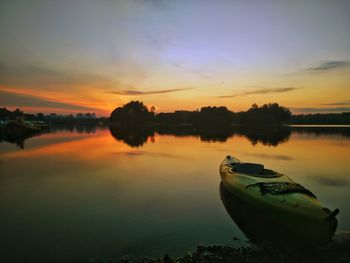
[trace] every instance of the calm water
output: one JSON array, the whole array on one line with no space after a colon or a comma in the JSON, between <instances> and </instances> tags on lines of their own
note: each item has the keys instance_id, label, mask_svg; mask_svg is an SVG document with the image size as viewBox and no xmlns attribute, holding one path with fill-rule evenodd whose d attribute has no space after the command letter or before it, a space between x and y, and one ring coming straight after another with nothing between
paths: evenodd
<instances>
[{"instance_id":1,"label":"calm water","mask_svg":"<svg viewBox=\"0 0 350 263\"><path fill-rule=\"evenodd\" d=\"M220 200L219 189L220 178L218 172L219 164L228 153L244 161L263 163L267 167L289 175L295 181L310 189L327 208L340 208L338 231L350 230L350 127L320 127L295 127L290 131L270 135L252 134L248 131L224 134L219 134L162 130L157 133L146 131L139 132L113 131L101 128L55 129L50 133L28 139L18 143L0 142L0 234L1 258L38 261L47 260L65 261L70 260L78 261L93 258L115 258L127 254L138 256L160 256L166 252L176 257L202 244L225 244L239 246L247 243L232 240L233 236L246 240L244 235L230 218Z\"/></svg>"}]
</instances>

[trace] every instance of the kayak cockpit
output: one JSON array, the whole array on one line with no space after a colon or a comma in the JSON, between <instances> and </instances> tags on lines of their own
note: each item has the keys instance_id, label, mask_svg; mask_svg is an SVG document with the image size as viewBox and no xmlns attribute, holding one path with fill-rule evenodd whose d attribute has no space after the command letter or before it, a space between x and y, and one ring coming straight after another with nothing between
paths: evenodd
<instances>
[{"instance_id":1,"label":"kayak cockpit","mask_svg":"<svg viewBox=\"0 0 350 263\"><path fill-rule=\"evenodd\" d=\"M245 174L251 176L259 177L264 178L274 178L279 177L282 175L270 169L266 169L265 170L264 165L255 163L233 163L231 164L232 170L233 172L238 173Z\"/></svg>"}]
</instances>

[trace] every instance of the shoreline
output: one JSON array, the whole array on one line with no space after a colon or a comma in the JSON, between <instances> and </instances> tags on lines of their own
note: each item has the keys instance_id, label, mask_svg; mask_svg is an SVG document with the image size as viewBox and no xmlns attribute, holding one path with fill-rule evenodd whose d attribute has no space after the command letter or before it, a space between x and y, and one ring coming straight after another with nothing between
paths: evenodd
<instances>
[{"instance_id":1,"label":"shoreline","mask_svg":"<svg viewBox=\"0 0 350 263\"><path fill-rule=\"evenodd\" d=\"M271 246L258 246L254 245L248 246L234 247L222 245L217 245L197 246L195 250L188 252L181 256L176 258L165 253L162 257L154 258L145 257L139 260L131 255L126 255L118 259L90 259L86 262L100 263L105 262L136 263L207 263L211 262L216 263L243 262L247 263L249 262L274 263L313 262L349 262L350 256L350 231L337 232L336 234L331 242L325 245L317 247L298 247L284 246L279 248L275 248Z\"/></svg>"}]
</instances>

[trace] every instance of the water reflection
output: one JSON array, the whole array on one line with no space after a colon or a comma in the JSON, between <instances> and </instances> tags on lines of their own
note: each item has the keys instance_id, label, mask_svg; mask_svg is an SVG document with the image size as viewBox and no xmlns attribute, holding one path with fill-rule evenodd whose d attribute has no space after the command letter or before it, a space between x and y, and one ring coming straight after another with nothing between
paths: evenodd
<instances>
[{"instance_id":1,"label":"water reflection","mask_svg":"<svg viewBox=\"0 0 350 263\"><path fill-rule=\"evenodd\" d=\"M290 140L292 134L300 135L321 136L327 135L334 136L350 137L350 127L294 127L285 126L266 129L260 129L245 127L230 127L226 126L218 128L199 127L189 126L156 126L152 127L146 126L138 126L134 127L122 126L111 126L109 129L110 133L115 140L123 142L132 147L140 147L149 142L154 142L154 138L156 134L161 135L172 135L178 137L184 137L189 136L198 137L200 141L209 142L225 142L230 138L236 136L242 136L248 139L253 146L259 144L275 147ZM100 130L108 129L107 127L94 125L53 125L51 129L50 133L68 132L82 134L94 134ZM25 141L30 138L42 134L28 135L24 136L20 135L8 134L0 130L0 142L4 141L9 143L13 143L17 145L21 148L25 148ZM282 155L276 159L280 158L284 159Z\"/></svg>"},{"instance_id":2,"label":"water reflection","mask_svg":"<svg viewBox=\"0 0 350 263\"><path fill-rule=\"evenodd\" d=\"M75 125L77 124L63 124L65 125L53 124L55 125L51 126L51 131L55 133L56 132L60 132L65 131L74 132L82 134L95 134L98 130L102 130L106 129L106 127L93 124Z\"/></svg>"},{"instance_id":3,"label":"water reflection","mask_svg":"<svg viewBox=\"0 0 350 263\"><path fill-rule=\"evenodd\" d=\"M227 127L227 126L218 128L214 127L195 127L190 125L188 126L154 126L156 127L142 126L131 127L123 126L115 126L109 127L112 136L117 140L125 143L132 147L139 147L146 143L148 140L153 141L155 133L160 135L189 136L199 137L201 141L208 142L226 142L230 137L237 136L241 136L245 137L250 141L252 145L260 144L268 146L276 146L286 142L289 140L292 133L321 136L322 135L333 135L350 137L350 127L290 127L288 126L259 128L243 126L239 127Z\"/></svg>"},{"instance_id":4,"label":"water reflection","mask_svg":"<svg viewBox=\"0 0 350 263\"><path fill-rule=\"evenodd\" d=\"M262 162L268 166L287 174L294 180L316 192L319 199L326 207L337 207L342 211L338 217L340 231L350 230L349 184L341 184L348 181L350 139L337 132L317 136L307 133L296 133L292 127L288 141L275 147L266 147L260 139L255 146L245 134L236 132L211 133L197 130L192 127L183 127L176 129L160 127L143 133L137 130L133 132L116 130L114 138L108 128L82 129L61 126L52 128L49 133L26 140L24 149L19 149L13 144L1 143L0 148L0 222L1 228L0 243L4 260L18 258L19 263L41 258L47 262L60 255L62 262L77 262L83 258L87 263L90 258L117 258L126 254L155 257L167 252L172 256L179 256L201 244L206 245L210 244L241 245L231 240L233 236L243 239L244 235L228 216L218 196L219 175L218 168L223 155L232 154L250 162ZM260 223L255 213L255 223Z\"/></svg>"},{"instance_id":5,"label":"water reflection","mask_svg":"<svg viewBox=\"0 0 350 263\"><path fill-rule=\"evenodd\" d=\"M226 142L230 137L237 136L242 136L248 139L251 143L253 145L261 144L267 146L272 146L276 147L280 144L287 142L290 138L292 133L321 136L322 135L330 135L350 137L350 127L293 127L285 126L259 129L255 128L240 126L242 127L226 127L215 128L187 126L157 126L153 127L139 126L134 127L122 126L112 126L109 127L111 135L117 140L125 143L132 147L140 147L148 141L154 141L154 137L156 133L160 135L173 135L179 137L192 136L199 137L201 141L210 142Z\"/></svg>"},{"instance_id":6,"label":"water reflection","mask_svg":"<svg viewBox=\"0 0 350 263\"><path fill-rule=\"evenodd\" d=\"M154 129L149 127L143 126L130 127L126 126L111 126L110 128L110 132L113 137L118 141L121 141L128 145L132 147L141 147L149 139L154 141L153 136L154 138L155 131Z\"/></svg>"},{"instance_id":7,"label":"water reflection","mask_svg":"<svg viewBox=\"0 0 350 263\"><path fill-rule=\"evenodd\" d=\"M265 128L259 129L252 129L248 127L241 127L238 131L238 133L242 135L247 137L253 145L260 143L264 145L271 146L276 146L289 140L291 135L291 128L286 126L282 126L280 127Z\"/></svg>"},{"instance_id":8,"label":"water reflection","mask_svg":"<svg viewBox=\"0 0 350 263\"><path fill-rule=\"evenodd\" d=\"M314 181L318 183L326 186L337 187L348 187L350 184L350 179L348 178L333 178L328 175L315 175L312 177Z\"/></svg>"},{"instance_id":9,"label":"water reflection","mask_svg":"<svg viewBox=\"0 0 350 263\"><path fill-rule=\"evenodd\" d=\"M308 125L302 126L293 126L292 129L294 133L310 135L322 136L327 135L334 135L346 137L350 137L350 126L306 126Z\"/></svg>"},{"instance_id":10,"label":"water reflection","mask_svg":"<svg viewBox=\"0 0 350 263\"><path fill-rule=\"evenodd\" d=\"M160 135L173 135L178 137L185 136L192 136L199 137L201 141L210 142L226 142L228 138L235 136L244 136L254 145L260 143L269 146L276 146L289 140L291 133L291 129L288 127L281 127L269 129L250 129L246 127L221 127L220 129L216 128L185 126L167 126L145 127L144 126L128 127L114 126L109 128L112 136L117 140L121 141L133 147L137 147L141 146L149 140L152 141L155 134L156 133Z\"/></svg>"},{"instance_id":11,"label":"water reflection","mask_svg":"<svg viewBox=\"0 0 350 263\"><path fill-rule=\"evenodd\" d=\"M10 143L15 144L20 148L23 149L25 145L25 140L26 140L33 137L41 135L43 133L29 133L25 134L11 133L1 129L0 132L0 143L2 142L6 142Z\"/></svg>"},{"instance_id":12,"label":"water reflection","mask_svg":"<svg viewBox=\"0 0 350 263\"><path fill-rule=\"evenodd\" d=\"M24 149L25 147L25 141L31 138L40 136L47 133L54 134L58 133L61 134L65 132L68 132L72 134L76 133L79 134L94 134L98 131L102 130L107 129L107 127L95 125L52 125L49 131L29 133L14 133L9 131L5 129L0 129L0 142L6 142L12 144L16 144L19 148Z\"/></svg>"}]
</instances>

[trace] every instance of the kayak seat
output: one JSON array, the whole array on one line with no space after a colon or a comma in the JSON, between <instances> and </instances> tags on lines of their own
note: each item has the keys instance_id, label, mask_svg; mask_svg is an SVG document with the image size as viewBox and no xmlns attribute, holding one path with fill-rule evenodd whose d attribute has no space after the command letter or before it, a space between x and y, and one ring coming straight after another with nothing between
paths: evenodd
<instances>
[{"instance_id":1,"label":"kayak seat","mask_svg":"<svg viewBox=\"0 0 350 263\"><path fill-rule=\"evenodd\" d=\"M233 166L233 170L236 172L246 174L260 174L263 172L264 168L265 167L261 164L251 163L240 163Z\"/></svg>"},{"instance_id":2,"label":"kayak seat","mask_svg":"<svg viewBox=\"0 0 350 263\"><path fill-rule=\"evenodd\" d=\"M258 177L269 178L279 177L280 175L274 171L269 169L265 169L263 165L262 164L250 163L239 163L233 165L233 171L239 173L245 174Z\"/></svg>"}]
</instances>

